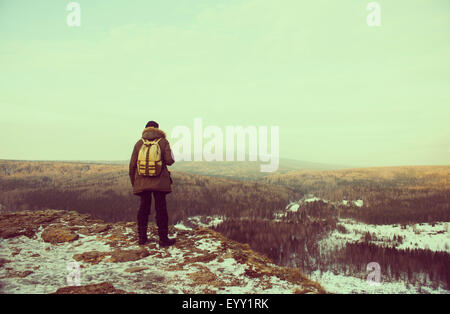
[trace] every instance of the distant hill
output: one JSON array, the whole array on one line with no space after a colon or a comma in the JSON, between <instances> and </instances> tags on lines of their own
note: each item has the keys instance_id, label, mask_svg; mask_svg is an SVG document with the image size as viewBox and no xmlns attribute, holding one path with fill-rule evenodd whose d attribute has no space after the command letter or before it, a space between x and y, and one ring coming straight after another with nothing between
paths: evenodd
<instances>
[{"instance_id":1,"label":"distant hill","mask_svg":"<svg viewBox=\"0 0 450 314\"><path fill-rule=\"evenodd\" d=\"M257 163L206 163L181 164L177 171L171 168L174 181L173 192L168 199L168 205L171 209L170 219L175 222L194 215L225 215L233 217L249 216L265 218L270 217L276 211L284 209L291 201L297 200L306 194L312 194L320 198L336 202L361 200L364 206L355 208L351 207L342 212L343 216L354 218L369 223L381 224L444 221L450 221L450 166L424 166L380 167L328 170L288 170L288 165L280 172L265 174L259 173ZM0 161L0 205L3 210L58 208L72 210L82 210L106 221L134 220L139 198L132 196L127 164L112 164L34 161Z\"/></svg>"},{"instance_id":2,"label":"distant hill","mask_svg":"<svg viewBox=\"0 0 450 314\"><path fill-rule=\"evenodd\" d=\"M5 161L0 161L0 204L4 210L57 208L58 209L77 210L85 212L107 221L115 221L119 220L134 221L139 199L131 193L132 189L129 178L127 166L122 164L110 164L34 161ZM290 200L300 197L299 193L288 187L268 184L263 182L256 182L195 174L174 170L172 176L174 183L172 187L173 191L167 198L171 221L176 222L190 216L197 215L212 215L225 213L230 216L251 215L270 217L273 211L283 209Z\"/></svg>"},{"instance_id":3,"label":"distant hill","mask_svg":"<svg viewBox=\"0 0 450 314\"><path fill-rule=\"evenodd\" d=\"M258 161L254 162L248 161L226 161L220 162L214 161L210 162L204 161L184 161L176 162L168 168L171 170L177 170L195 174L221 177L242 180L256 180L276 174L284 174L291 171L312 170L312 171L325 170L334 170L350 168L350 167L342 165L311 162L291 159L280 159L278 170L272 173L260 171L260 166L262 162ZM128 165L129 160L84 160L76 161L69 160L65 161L35 161L42 163L64 163L87 164L110 165ZM23 162L34 162L32 161L20 161Z\"/></svg>"},{"instance_id":4,"label":"distant hill","mask_svg":"<svg viewBox=\"0 0 450 314\"><path fill-rule=\"evenodd\" d=\"M344 166L301 161L289 159L280 159L278 170L272 173L268 172L261 172L260 169L261 162L259 161L254 162L248 161L226 161L220 162L214 161L210 162L202 161L199 162L189 161L176 162L172 167L172 169L179 170L191 173L213 176L227 177L229 178L255 180L267 177L276 174L283 174L290 171L301 170L333 170L347 168L349 168Z\"/></svg>"},{"instance_id":5,"label":"distant hill","mask_svg":"<svg viewBox=\"0 0 450 314\"><path fill-rule=\"evenodd\" d=\"M382 224L401 223L412 223L440 221L450 221L450 166L399 166L395 167L379 167L344 169L328 171L291 171L281 174L274 174L264 178L261 182L289 187L306 194L311 193L321 198L333 201L354 200L362 200L364 205L361 209L357 208L348 209L344 214L368 223Z\"/></svg>"},{"instance_id":6,"label":"distant hill","mask_svg":"<svg viewBox=\"0 0 450 314\"><path fill-rule=\"evenodd\" d=\"M295 264L304 271L312 270L313 264L308 261L311 256L321 259L318 245L321 236L338 228L336 219L349 218L365 223L383 225L396 223L401 231L408 224L450 222L450 166L425 166L381 167L327 170L289 170L256 177L252 171L248 173L249 165L241 164L242 168L239 172L236 165L231 165L231 171L227 171L226 166L199 170L212 172L217 175L203 175L172 169L173 191L167 198L170 224L186 221L188 217L219 217L224 221L216 229L228 238L248 243L252 249L265 255L279 265L288 265L293 253L297 258ZM105 164L86 162L12 161L0 160L0 212L8 215L21 210L61 209L89 214L110 223L121 221L135 222L139 199L132 194L126 164ZM111 281L101 286L85 286L86 292L99 289L113 290ZM10 278L30 275L29 271L15 271L4 274ZM19 221L20 230L12 229L11 234L30 231ZM373 248L361 247L357 248L363 256ZM103 258L102 254L87 253L86 257ZM1 226L5 216L0 221L0 231L11 233ZM351 246L345 256L354 256ZM432 253L424 252L427 259L433 257ZM115 253L108 251L107 258L114 257ZM134 291L123 288L114 284L116 288L127 291ZM103 224L92 228L103 230ZM438 273L446 275L446 267ZM248 276L255 276L255 272L249 271ZM386 256L384 251L379 251L380 256ZM403 260L403 265L408 268L408 263ZM346 228L341 230L342 234L346 234ZM300 204L308 207L299 209ZM33 222L33 218L24 220ZM73 291L68 288L63 291Z\"/></svg>"}]
</instances>

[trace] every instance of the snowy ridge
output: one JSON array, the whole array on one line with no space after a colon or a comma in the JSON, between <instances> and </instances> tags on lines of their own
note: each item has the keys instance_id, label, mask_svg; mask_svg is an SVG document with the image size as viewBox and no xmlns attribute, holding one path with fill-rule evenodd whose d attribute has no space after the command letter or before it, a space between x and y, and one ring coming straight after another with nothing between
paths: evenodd
<instances>
[{"instance_id":1,"label":"snowy ridge","mask_svg":"<svg viewBox=\"0 0 450 314\"><path fill-rule=\"evenodd\" d=\"M332 205L336 207L343 206L354 206L362 208L365 202L361 199L355 200L345 200L334 202L314 196L314 194L305 194L300 200L296 201L291 201L286 207L284 211L274 213L274 217L277 218L285 217L288 212L297 212L302 209L302 205L309 203L321 201L321 202Z\"/></svg>"},{"instance_id":2,"label":"snowy ridge","mask_svg":"<svg viewBox=\"0 0 450 314\"><path fill-rule=\"evenodd\" d=\"M321 241L320 245L322 248L339 246L342 247L347 243L353 243L364 242L365 234L370 233L371 237L370 243L386 247L393 247L400 250L405 249L428 249L432 251L441 251L450 253L450 234L448 231L450 226L450 222L438 222L434 224L424 223L402 226L398 224L390 225L379 225L367 224L350 219L340 219L338 224L345 228L346 232L342 232L338 229L333 231L329 236Z\"/></svg>"},{"instance_id":3,"label":"snowy ridge","mask_svg":"<svg viewBox=\"0 0 450 314\"><path fill-rule=\"evenodd\" d=\"M381 248L395 248L400 254L402 250L429 250L435 252L444 252L450 254L450 235L449 230L450 222L421 223L406 225L397 224L385 225L368 224L351 219L341 219L336 213L336 209L350 206L364 210L364 200L346 200L334 202L317 197L312 194L307 194L298 201L289 203L283 211L275 213L273 221L282 221L291 213L298 213L295 218L300 217L301 220L306 220L320 208L330 213L332 217L336 218L336 227L325 234L317 243L318 251L323 257L345 248L349 244L371 244ZM317 269L307 273L313 279L318 282L328 291L334 293L450 293L442 282L429 280L429 274L419 272L414 274L420 279L421 284L413 284L404 278L395 280L389 276L391 269L381 270L386 272L384 279L380 285L370 285L366 280L366 273L342 274L331 267L321 270ZM317 207L305 206L310 202L324 202ZM292 256L293 264L295 266L295 256ZM310 256L312 261L318 257Z\"/></svg>"},{"instance_id":4,"label":"snowy ridge","mask_svg":"<svg viewBox=\"0 0 450 314\"><path fill-rule=\"evenodd\" d=\"M449 222L440 222L433 224L425 223L402 226L397 224L391 225L377 225L367 224L350 219L340 219L338 223L341 227L336 229L323 239L319 241L319 247L321 252L329 252L335 249L343 248L348 243L361 243L365 242L367 233L371 234L369 243L374 244L380 247L388 247L395 248L399 250L410 249L426 249L437 252L445 252L450 253L450 234L448 231L450 224ZM408 284L403 281L382 281L380 285L369 285L364 278L359 278L356 276L348 276L330 271L323 272L315 271L308 275L313 279L321 283L327 291L334 293L394 293L409 294L426 293L449 294L450 291L446 290L441 287L435 288L423 285L419 287Z\"/></svg>"},{"instance_id":5,"label":"snowy ridge","mask_svg":"<svg viewBox=\"0 0 450 314\"><path fill-rule=\"evenodd\" d=\"M212 216L204 216L196 215L198 216L193 216L189 217L184 221L180 221L175 224L175 227L182 230L192 230L196 228L197 227L201 227L206 228L215 227L220 224L225 220L225 216L220 216L216 215Z\"/></svg>"},{"instance_id":6,"label":"snowy ridge","mask_svg":"<svg viewBox=\"0 0 450 314\"><path fill-rule=\"evenodd\" d=\"M305 277L298 269L275 266L269 259L254 252L246 245L232 241L209 229L199 228L188 230L184 228L170 228L171 236L177 236L177 245L167 248L159 248L155 241L157 231L155 226L151 224L148 236L154 241L144 246L138 246L136 242L136 223L120 223L108 224L74 212L48 210L44 211L25 211L0 215L0 293L81 293L92 290L95 285L95 293L304 293L324 293L323 287ZM68 275L73 274L73 268L68 267L72 262L79 266L79 286L68 286Z\"/></svg>"},{"instance_id":7,"label":"snowy ridge","mask_svg":"<svg viewBox=\"0 0 450 314\"><path fill-rule=\"evenodd\" d=\"M332 293L347 294L417 294L421 293L434 294L450 294L450 291L441 288L435 289L426 286L418 287L406 284L405 282L398 281L388 282L382 281L379 285L369 284L366 279L334 273L330 271L320 273L320 271L316 271L309 275L312 278L320 282L326 290Z\"/></svg>"}]
</instances>

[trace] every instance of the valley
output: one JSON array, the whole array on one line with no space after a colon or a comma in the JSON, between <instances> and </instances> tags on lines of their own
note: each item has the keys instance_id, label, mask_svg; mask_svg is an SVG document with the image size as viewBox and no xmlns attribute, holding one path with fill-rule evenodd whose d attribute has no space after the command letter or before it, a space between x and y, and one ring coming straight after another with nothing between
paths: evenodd
<instances>
[{"instance_id":1,"label":"valley","mask_svg":"<svg viewBox=\"0 0 450 314\"><path fill-rule=\"evenodd\" d=\"M449 293L450 237L448 227L450 220L450 166L418 166L313 170L296 170L280 167L280 172L262 175L244 163L236 163L216 168L206 162L204 167L198 163L191 170L185 164L183 170L172 170L173 192L167 197L170 222L181 230L194 230L198 227L208 227L235 241L248 244L250 248L267 257L277 265L295 267L323 285L327 291L334 293ZM60 209L88 214L108 222L133 222L136 218L138 198L132 194L126 165L118 163L4 161L0 162L0 209L3 213L24 210ZM368 273L366 266L372 262L379 263L381 271L381 285L369 285L366 280Z\"/></svg>"}]
</instances>

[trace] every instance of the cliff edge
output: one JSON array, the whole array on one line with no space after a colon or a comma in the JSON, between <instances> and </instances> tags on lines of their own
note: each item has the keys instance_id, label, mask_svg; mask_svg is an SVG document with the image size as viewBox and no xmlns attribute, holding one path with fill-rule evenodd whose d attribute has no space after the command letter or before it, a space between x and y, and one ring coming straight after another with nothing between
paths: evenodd
<instances>
[{"instance_id":1,"label":"cliff edge","mask_svg":"<svg viewBox=\"0 0 450 314\"><path fill-rule=\"evenodd\" d=\"M170 236L177 236L177 245L167 248L158 248L156 226L149 225L149 234L150 244L143 246L137 245L136 230L136 222L107 223L73 211L53 210L25 211L0 214L0 293L245 293L326 293L319 284L310 280L297 269L277 266L265 257L251 250L249 246L228 239L218 233L206 228L187 230L171 227Z\"/></svg>"}]
</instances>

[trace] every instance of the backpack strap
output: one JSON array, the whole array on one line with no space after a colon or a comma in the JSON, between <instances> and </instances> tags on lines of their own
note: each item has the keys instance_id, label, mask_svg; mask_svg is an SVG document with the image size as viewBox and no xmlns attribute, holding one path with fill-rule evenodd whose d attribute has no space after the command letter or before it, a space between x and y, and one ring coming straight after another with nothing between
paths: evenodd
<instances>
[{"instance_id":1,"label":"backpack strap","mask_svg":"<svg viewBox=\"0 0 450 314\"><path fill-rule=\"evenodd\" d=\"M150 141L143 138L141 138L141 139L143 143L143 145L151 146L153 144L158 144L159 142L162 138L158 138L157 140Z\"/></svg>"}]
</instances>

